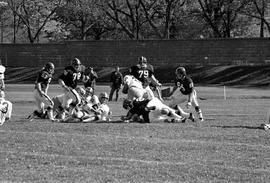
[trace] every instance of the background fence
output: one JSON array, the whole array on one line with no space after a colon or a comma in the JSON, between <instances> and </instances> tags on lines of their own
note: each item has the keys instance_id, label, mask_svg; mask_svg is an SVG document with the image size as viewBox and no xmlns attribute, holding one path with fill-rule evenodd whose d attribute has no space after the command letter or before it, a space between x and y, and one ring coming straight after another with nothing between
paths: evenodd
<instances>
[{"instance_id":1,"label":"background fence","mask_svg":"<svg viewBox=\"0 0 270 183\"><path fill-rule=\"evenodd\" d=\"M266 38L258 38L254 39L209 39L187 40L156 40L134 41L73 41L55 44L0 44L0 57L4 65L11 67L39 67L49 61L53 61L57 67L63 67L67 65L73 57L79 57L84 65L98 67L109 67L117 65L124 66L130 66L137 62L137 57L143 55L155 66L173 65L173 66L181 64L186 65L229 65L234 64L238 65L263 64L268 64L270 61L270 39Z\"/></svg>"}]
</instances>

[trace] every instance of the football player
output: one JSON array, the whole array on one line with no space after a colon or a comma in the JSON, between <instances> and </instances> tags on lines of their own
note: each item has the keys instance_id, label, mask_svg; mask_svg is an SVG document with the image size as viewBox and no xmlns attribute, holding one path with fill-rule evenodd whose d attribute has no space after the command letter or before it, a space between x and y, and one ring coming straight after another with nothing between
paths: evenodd
<instances>
[{"instance_id":1,"label":"football player","mask_svg":"<svg viewBox=\"0 0 270 183\"><path fill-rule=\"evenodd\" d=\"M81 99L78 93L75 89L77 86L78 82L83 80L84 78L81 62L78 58L74 58L71 63L71 65L66 67L64 70L64 71L60 76L58 81L63 90L65 97L63 102L63 106L62 106L64 110L69 110L69 109L74 107L81 103ZM66 118L64 117L65 111L63 111L62 114L62 119Z\"/></svg>"},{"instance_id":2,"label":"football player","mask_svg":"<svg viewBox=\"0 0 270 183\"><path fill-rule=\"evenodd\" d=\"M124 80L123 83L124 85L122 91L125 94L127 94L127 99L132 100L136 99L141 100L148 98L148 94L146 90L143 87L141 82L132 75L126 75L123 80Z\"/></svg>"},{"instance_id":3,"label":"football player","mask_svg":"<svg viewBox=\"0 0 270 183\"><path fill-rule=\"evenodd\" d=\"M4 75L6 68L2 65L0 65L0 90L5 90Z\"/></svg>"},{"instance_id":4,"label":"football player","mask_svg":"<svg viewBox=\"0 0 270 183\"><path fill-rule=\"evenodd\" d=\"M177 108L178 105L184 102L187 102L186 105L187 108L190 108L192 106L194 107L196 112L197 112L200 121L204 121L204 120L201 109L200 109L197 97L197 93L194 87L194 84L192 80L186 73L186 69L183 67L177 67L177 68L175 71L175 85L173 88L173 89L170 94L171 98L171 101L169 105L170 106L174 108ZM179 88L181 95L179 95L175 96L174 93L177 89L178 88Z\"/></svg>"},{"instance_id":5,"label":"football player","mask_svg":"<svg viewBox=\"0 0 270 183\"><path fill-rule=\"evenodd\" d=\"M100 92L99 99L100 103L93 105L86 104L81 107L80 109L76 110L73 111L73 115L62 121L65 122L86 122L84 123L91 122L110 121L110 115L112 114L109 107L106 103L107 100L108 102L108 95L106 92L102 92L101 94Z\"/></svg>"},{"instance_id":6,"label":"football player","mask_svg":"<svg viewBox=\"0 0 270 183\"><path fill-rule=\"evenodd\" d=\"M9 101L5 99L5 94L3 90L1 90L0 93L0 125L3 125L5 121L10 120L12 112L12 103Z\"/></svg>"},{"instance_id":7,"label":"football player","mask_svg":"<svg viewBox=\"0 0 270 183\"><path fill-rule=\"evenodd\" d=\"M177 114L177 111L164 104L156 97L155 97L150 100L151 99L147 99L140 101L136 100L132 101L127 99L124 100L123 105L124 108L129 110L129 111L126 117L122 118L123 121L129 120L135 115L142 116L145 122L150 122L150 119L155 121L160 120L164 120L168 121L170 118L171 122L175 121L174 122L180 121L184 123L187 118L181 116ZM192 120L193 116L191 112L187 117Z\"/></svg>"},{"instance_id":8,"label":"football player","mask_svg":"<svg viewBox=\"0 0 270 183\"><path fill-rule=\"evenodd\" d=\"M143 56L142 56L140 57L139 58L138 65L132 66L129 71L131 75L132 75L140 81L141 81L143 86L146 90L148 94L149 99L153 98L154 96L154 94L152 90L150 89L149 84L151 83L155 86L156 86L160 87L161 85L155 77L154 74L154 69L152 65L147 63L147 59Z\"/></svg>"},{"instance_id":9,"label":"football player","mask_svg":"<svg viewBox=\"0 0 270 183\"><path fill-rule=\"evenodd\" d=\"M85 101L86 103L90 103L94 105L97 104L99 104L100 103L98 98L94 93L94 89L92 87L88 87L86 88L85 89Z\"/></svg>"},{"instance_id":10,"label":"football player","mask_svg":"<svg viewBox=\"0 0 270 183\"><path fill-rule=\"evenodd\" d=\"M34 96L38 110L31 114L31 115L27 118L31 120L32 119L35 117L45 118L46 114L47 115L49 119L53 121L55 120L53 116L53 106L54 104L52 100L47 93L48 93L48 91L49 85L52 79L52 76L54 72L55 67L53 63L48 61L42 69L38 74L35 84Z\"/></svg>"}]
</instances>

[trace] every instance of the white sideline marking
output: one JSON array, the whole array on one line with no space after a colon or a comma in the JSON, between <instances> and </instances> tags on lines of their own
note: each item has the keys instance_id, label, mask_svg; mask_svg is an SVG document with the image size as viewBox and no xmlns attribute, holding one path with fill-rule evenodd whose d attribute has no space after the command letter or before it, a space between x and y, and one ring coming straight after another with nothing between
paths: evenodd
<instances>
[{"instance_id":1,"label":"white sideline marking","mask_svg":"<svg viewBox=\"0 0 270 183\"><path fill-rule=\"evenodd\" d=\"M231 170L240 171L250 172L261 173L270 173L270 169L256 168L255 169L249 168L237 167L224 165L220 165L206 164L207 161L203 161L199 162L197 161L179 162L163 161L147 160L135 159L131 158L111 157L99 157L79 156L66 155L56 154L52 154L33 152L12 151L0 151L0 153L16 154L27 155L42 157L59 158L64 158L72 160L78 160L78 158L85 159L92 161L96 160L105 161L115 161L135 163L140 163L147 164L155 166L161 165L178 166L191 165L210 166L218 168L231 169ZM208 160L208 162L216 162L213 160ZM61 167L63 168L62 164ZM53 166L56 167L58 166ZM75 168L70 168L73 169Z\"/></svg>"},{"instance_id":2,"label":"white sideline marking","mask_svg":"<svg viewBox=\"0 0 270 183\"><path fill-rule=\"evenodd\" d=\"M206 140L199 140L179 139L160 138L152 137L154 138L146 137L126 136L119 136L107 135L103 136L97 135L81 134L75 133L70 133L56 132L58 133L50 132L37 132L39 131L31 132L20 131L10 130L8 131L4 130L0 130L1 133L10 133L33 134L43 135L47 136L50 135L54 136L58 135L63 136L67 136L65 135L71 136L88 137L95 138L114 139L112 138L119 139L130 139L134 140L135 139L139 139L148 141L151 140L151 141L155 140L160 142L163 141L167 143L168 141L182 143L192 143L209 144L224 145L235 146L233 145L240 146L244 146L254 148L261 148L270 149L270 146L259 144L254 144L238 143L226 142Z\"/></svg>"}]
</instances>

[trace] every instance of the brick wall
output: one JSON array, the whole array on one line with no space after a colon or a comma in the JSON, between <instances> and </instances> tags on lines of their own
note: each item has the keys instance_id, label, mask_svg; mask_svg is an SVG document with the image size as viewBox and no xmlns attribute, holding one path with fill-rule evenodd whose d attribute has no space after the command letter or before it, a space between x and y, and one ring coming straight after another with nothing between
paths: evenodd
<instances>
[{"instance_id":1,"label":"brick wall","mask_svg":"<svg viewBox=\"0 0 270 183\"><path fill-rule=\"evenodd\" d=\"M80 41L76 41L66 42L62 44L36 44L32 45L28 44L4 44L0 45L0 57L4 65L14 67L22 66L31 67L39 67L49 61L53 61L56 66L65 66L69 64L70 60L74 57L80 58L83 64L96 67L109 67L117 65L124 66L129 66L137 63L137 57L143 55L155 66L164 66L171 65L173 66L181 64L190 65L220 65L243 64L261 64L270 63L270 39L266 38L257 38L255 39L225 39L177 40L159 40L137 41L88 41L84 42Z\"/></svg>"}]
</instances>

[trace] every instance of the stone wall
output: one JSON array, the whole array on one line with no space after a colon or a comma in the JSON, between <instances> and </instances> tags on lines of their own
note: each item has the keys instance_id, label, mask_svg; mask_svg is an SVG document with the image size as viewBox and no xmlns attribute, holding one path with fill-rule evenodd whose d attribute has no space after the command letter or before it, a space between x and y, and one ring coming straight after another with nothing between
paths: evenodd
<instances>
[{"instance_id":1,"label":"stone wall","mask_svg":"<svg viewBox=\"0 0 270 183\"><path fill-rule=\"evenodd\" d=\"M72 41L56 44L4 44L0 45L0 57L4 65L12 67L39 67L50 61L54 62L56 66L63 67L69 64L71 59L74 57L78 57L84 65L96 67L111 67L116 65L123 66L130 66L137 63L137 57L143 55L156 67L161 66L192 65L241 65L264 64L270 63L270 39L266 38L258 38L254 39L208 39L186 40L156 40L134 41Z\"/></svg>"}]
</instances>

